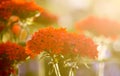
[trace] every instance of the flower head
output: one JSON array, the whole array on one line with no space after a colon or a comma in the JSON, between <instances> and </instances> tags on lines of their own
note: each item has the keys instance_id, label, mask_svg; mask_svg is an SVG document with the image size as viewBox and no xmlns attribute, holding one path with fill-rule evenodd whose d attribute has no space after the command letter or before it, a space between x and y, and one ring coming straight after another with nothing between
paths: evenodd
<instances>
[{"instance_id":1,"label":"flower head","mask_svg":"<svg viewBox=\"0 0 120 76\"><path fill-rule=\"evenodd\" d=\"M55 29L51 27L47 28L45 28L40 30L33 35L31 41L30 39L27 43L27 50L26 52L31 55L36 55L44 51L46 51L53 54L64 54L62 55L69 54L80 54L80 56L85 56L89 57L94 58L97 56L97 52L96 47L97 47L91 39L86 37L82 35L75 34L69 33L64 29L60 28L62 29Z\"/></svg>"},{"instance_id":2,"label":"flower head","mask_svg":"<svg viewBox=\"0 0 120 76\"><path fill-rule=\"evenodd\" d=\"M0 58L5 58L3 57L4 55L6 59L10 60L11 61L17 61L26 60L24 59L28 56L25 54L25 49L21 46L16 44L16 43L7 42L5 43L0 43Z\"/></svg>"},{"instance_id":3,"label":"flower head","mask_svg":"<svg viewBox=\"0 0 120 76\"><path fill-rule=\"evenodd\" d=\"M32 53L37 53L38 54L43 51L47 51L51 53L56 53L54 54L60 53L63 48L64 42L64 37L67 32L66 33L65 29L61 28L62 29L55 29L51 27L47 28L45 28L40 30L33 35L32 39L27 42L27 49L28 51L26 52L31 53L30 51L34 52Z\"/></svg>"},{"instance_id":4,"label":"flower head","mask_svg":"<svg viewBox=\"0 0 120 76\"><path fill-rule=\"evenodd\" d=\"M12 27L12 31L15 35L19 35L21 30L21 26L17 23L15 23Z\"/></svg>"},{"instance_id":5,"label":"flower head","mask_svg":"<svg viewBox=\"0 0 120 76\"><path fill-rule=\"evenodd\" d=\"M107 18L101 18L93 16L91 16L84 19L85 20L79 21L77 24L76 22L76 26L78 29L83 31L86 30L95 34L100 35L110 36L114 36L120 33L120 23L116 22L118 21L111 20Z\"/></svg>"},{"instance_id":6,"label":"flower head","mask_svg":"<svg viewBox=\"0 0 120 76\"><path fill-rule=\"evenodd\" d=\"M75 33L69 33L67 37L65 42L64 43L64 49L63 47L64 53L62 54L67 54L80 55L82 57L88 57L93 58L97 57L97 54L98 52L96 48L97 48L97 45L95 44L91 38L87 38L86 36L77 34Z\"/></svg>"},{"instance_id":7,"label":"flower head","mask_svg":"<svg viewBox=\"0 0 120 76\"><path fill-rule=\"evenodd\" d=\"M2 0L0 3L0 20L2 18L4 20L8 20L10 16L15 15L20 16L18 17L23 18L30 17L35 15L36 11L42 12L44 10L39 6L32 0L29 1L25 0Z\"/></svg>"},{"instance_id":8,"label":"flower head","mask_svg":"<svg viewBox=\"0 0 120 76\"><path fill-rule=\"evenodd\" d=\"M5 76L3 75L8 76L11 74L11 73L15 71L14 66L13 68L13 64L17 63L21 61L26 60L24 59L28 56L25 54L25 50L22 46L15 44L17 43L7 42L5 43L0 43L0 75Z\"/></svg>"}]
</instances>

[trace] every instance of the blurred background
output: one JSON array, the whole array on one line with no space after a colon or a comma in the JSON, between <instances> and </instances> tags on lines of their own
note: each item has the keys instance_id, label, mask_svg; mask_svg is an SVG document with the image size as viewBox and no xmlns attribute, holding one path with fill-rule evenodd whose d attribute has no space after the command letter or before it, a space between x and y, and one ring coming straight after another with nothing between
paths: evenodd
<instances>
[{"instance_id":1,"label":"blurred background","mask_svg":"<svg viewBox=\"0 0 120 76\"><path fill-rule=\"evenodd\" d=\"M58 16L59 16L58 22L59 24L60 25L64 27L70 28L73 27L74 23L81 20L82 19L92 15L95 16L100 17L107 18L118 21L119 23L120 13L119 15L120 11L119 7L120 5L120 1L118 0L36 0L37 3L50 11Z\"/></svg>"}]
</instances>

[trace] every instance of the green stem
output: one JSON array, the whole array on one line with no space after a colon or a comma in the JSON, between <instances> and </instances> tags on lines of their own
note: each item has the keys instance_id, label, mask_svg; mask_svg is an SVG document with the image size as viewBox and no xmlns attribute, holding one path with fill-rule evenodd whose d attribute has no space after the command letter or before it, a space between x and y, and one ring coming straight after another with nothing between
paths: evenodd
<instances>
[{"instance_id":1,"label":"green stem","mask_svg":"<svg viewBox=\"0 0 120 76\"><path fill-rule=\"evenodd\" d=\"M75 76L75 71L77 64L77 62L74 62L70 69L69 74L69 76Z\"/></svg>"},{"instance_id":2,"label":"green stem","mask_svg":"<svg viewBox=\"0 0 120 76\"><path fill-rule=\"evenodd\" d=\"M61 76L59 68L58 63L54 63L56 64L53 64L53 66L55 70L56 76Z\"/></svg>"},{"instance_id":3,"label":"green stem","mask_svg":"<svg viewBox=\"0 0 120 76\"><path fill-rule=\"evenodd\" d=\"M72 67L69 72L69 76L74 76L74 72Z\"/></svg>"},{"instance_id":4,"label":"green stem","mask_svg":"<svg viewBox=\"0 0 120 76\"><path fill-rule=\"evenodd\" d=\"M59 67L58 62L59 62L56 55L54 54L53 56L52 54L48 52L49 56L50 54L51 60L53 63L54 64L52 64L55 71L56 76L61 76Z\"/></svg>"}]
</instances>

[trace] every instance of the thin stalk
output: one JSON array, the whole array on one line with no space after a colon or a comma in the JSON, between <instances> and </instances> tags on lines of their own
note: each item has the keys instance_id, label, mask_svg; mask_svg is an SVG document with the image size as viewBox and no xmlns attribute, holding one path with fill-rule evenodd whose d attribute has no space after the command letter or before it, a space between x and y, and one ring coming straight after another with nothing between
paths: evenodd
<instances>
[{"instance_id":1,"label":"thin stalk","mask_svg":"<svg viewBox=\"0 0 120 76\"><path fill-rule=\"evenodd\" d=\"M99 64L99 71L98 76L104 76L104 63L102 62L100 63Z\"/></svg>"},{"instance_id":2,"label":"thin stalk","mask_svg":"<svg viewBox=\"0 0 120 76\"><path fill-rule=\"evenodd\" d=\"M58 63L59 62L57 58L57 55L54 54L53 56L52 54L48 52L49 56L50 54L52 64L55 71L56 76L61 76L61 75Z\"/></svg>"},{"instance_id":3,"label":"thin stalk","mask_svg":"<svg viewBox=\"0 0 120 76\"><path fill-rule=\"evenodd\" d=\"M74 76L74 72L72 67L69 72L69 76Z\"/></svg>"},{"instance_id":4,"label":"thin stalk","mask_svg":"<svg viewBox=\"0 0 120 76\"><path fill-rule=\"evenodd\" d=\"M54 63L56 64L53 64L53 68L54 66L56 76L61 76L59 68L58 63Z\"/></svg>"}]
</instances>

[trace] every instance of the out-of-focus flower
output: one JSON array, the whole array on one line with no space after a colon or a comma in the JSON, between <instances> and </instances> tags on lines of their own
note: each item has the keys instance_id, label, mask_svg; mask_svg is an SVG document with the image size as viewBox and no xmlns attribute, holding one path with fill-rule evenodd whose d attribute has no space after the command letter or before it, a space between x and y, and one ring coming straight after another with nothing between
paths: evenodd
<instances>
[{"instance_id":1,"label":"out-of-focus flower","mask_svg":"<svg viewBox=\"0 0 120 76\"><path fill-rule=\"evenodd\" d=\"M43 10L43 8L42 8L36 4L33 0L28 1L26 0L18 0L20 1L14 0L7 0L5 1L1 1L0 4L0 19L3 18L1 19L5 20L9 19L10 16L15 15L19 16L21 18L26 18L26 16L29 17L34 16L37 10L38 11L41 13Z\"/></svg>"},{"instance_id":2,"label":"out-of-focus flower","mask_svg":"<svg viewBox=\"0 0 120 76\"><path fill-rule=\"evenodd\" d=\"M58 19L59 18L55 15L45 10L40 14L40 16L34 18L34 22L40 23L43 24L49 25L53 23L57 23Z\"/></svg>"},{"instance_id":3,"label":"out-of-focus flower","mask_svg":"<svg viewBox=\"0 0 120 76\"><path fill-rule=\"evenodd\" d=\"M21 26L17 23L16 23L12 26L12 30L13 34L18 35L19 35L21 30Z\"/></svg>"},{"instance_id":4,"label":"out-of-focus flower","mask_svg":"<svg viewBox=\"0 0 120 76\"><path fill-rule=\"evenodd\" d=\"M11 16L11 9L13 8L9 7L13 5L12 4L11 0L1 0L0 3L0 19L4 19L2 20L7 19Z\"/></svg>"},{"instance_id":5,"label":"out-of-focus flower","mask_svg":"<svg viewBox=\"0 0 120 76\"><path fill-rule=\"evenodd\" d=\"M11 65L10 61L5 58L4 59L0 59L0 76L9 76L11 73Z\"/></svg>"},{"instance_id":6,"label":"out-of-focus flower","mask_svg":"<svg viewBox=\"0 0 120 76\"><path fill-rule=\"evenodd\" d=\"M0 69L1 67L0 71L0 75L5 76L3 75L9 76L11 72L12 73L14 70L14 69L13 65L21 61L24 61L27 56L25 53L25 49L21 46L15 43L7 42L5 43L0 43Z\"/></svg>"},{"instance_id":7,"label":"out-of-focus flower","mask_svg":"<svg viewBox=\"0 0 120 76\"><path fill-rule=\"evenodd\" d=\"M98 54L97 47L97 45L91 40L93 39L88 38L83 35L79 35L74 33L70 33L72 34L69 34L68 45L69 45L71 46L65 48L72 48L68 51L71 51L68 53L72 52L70 53L77 55L78 54L83 57L96 58Z\"/></svg>"},{"instance_id":8,"label":"out-of-focus flower","mask_svg":"<svg viewBox=\"0 0 120 76\"><path fill-rule=\"evenodd\" d=\"M15 9L14 7L13 14L20 16L18 17L26 18L26 16L30 17L35 15L37 11L38 12L39 10L40 14L43 10L43 8L39 6L35 3L36 2L32 0L28 1L21 0L21 2L16 0L14 0L12 1L16 4L13 6L17 6L16 7ZM19 11L18 9L19 7Z\"/></svg>"},{"instance_id":9,"label":"out-of-focus flower","mask_svg":"<svg viewBox=\"0 0 120 76\"><path fill-rule=\"evenodd\" d=\"M119 23L116 21L111 20L107 18L101 18L93 16L89 16L89 17L84 19L84 20L77 22L75 26L77 27L77 29L84 31L86 30L95 34L100 35L111 36L115 36L120 33L120 23Z\"/></svg>"},{"instance_id":10,"label":"out-of-focus flower","mask_svg":"<svg viewBox=\"0 0 120 76\"><path fill-rule=\"evenodd\" d=\"M16 0L2 0L0 3L0 20L4 22L4 21L8 21L9 22L8 24L9 26L10 22L14 22L20 19L21 20L25 19L30 18L32 19L34 23L38 23L46 25L51 25L49 24L57 23L58 17L55 15L49 12L40 6L36 4L34 0L28 0L30 1L24 0L18 0L20 1ZM37 13L37 17L36 15Z\"/></svg>"},{"instance_id":11,"label":"out-of-focus flower","mask_svg":"<svg viewBox=\"0 0 120 76\"><path fill-rule=\"evenodd\" d=\"M9 22L18 22L20 20L18 16L13 15L13 16L10 17Z\"/></svg>"},{"instance_id":12,"label":"out-of-focus flower","mask_svg":"<svg viewBox=\"0 0 120 76\"><path fill-rule=\"evenodd\" d=\"M2 55L3 55L8 59L11 61L16 61L25 60L25 59L27 55L25 53L25 49L21 46L15 43L7 42L5 43L1 43L0 46L0 55ZM0 56L1 60L3 58Z\"/></svg>"}]
</instances>

